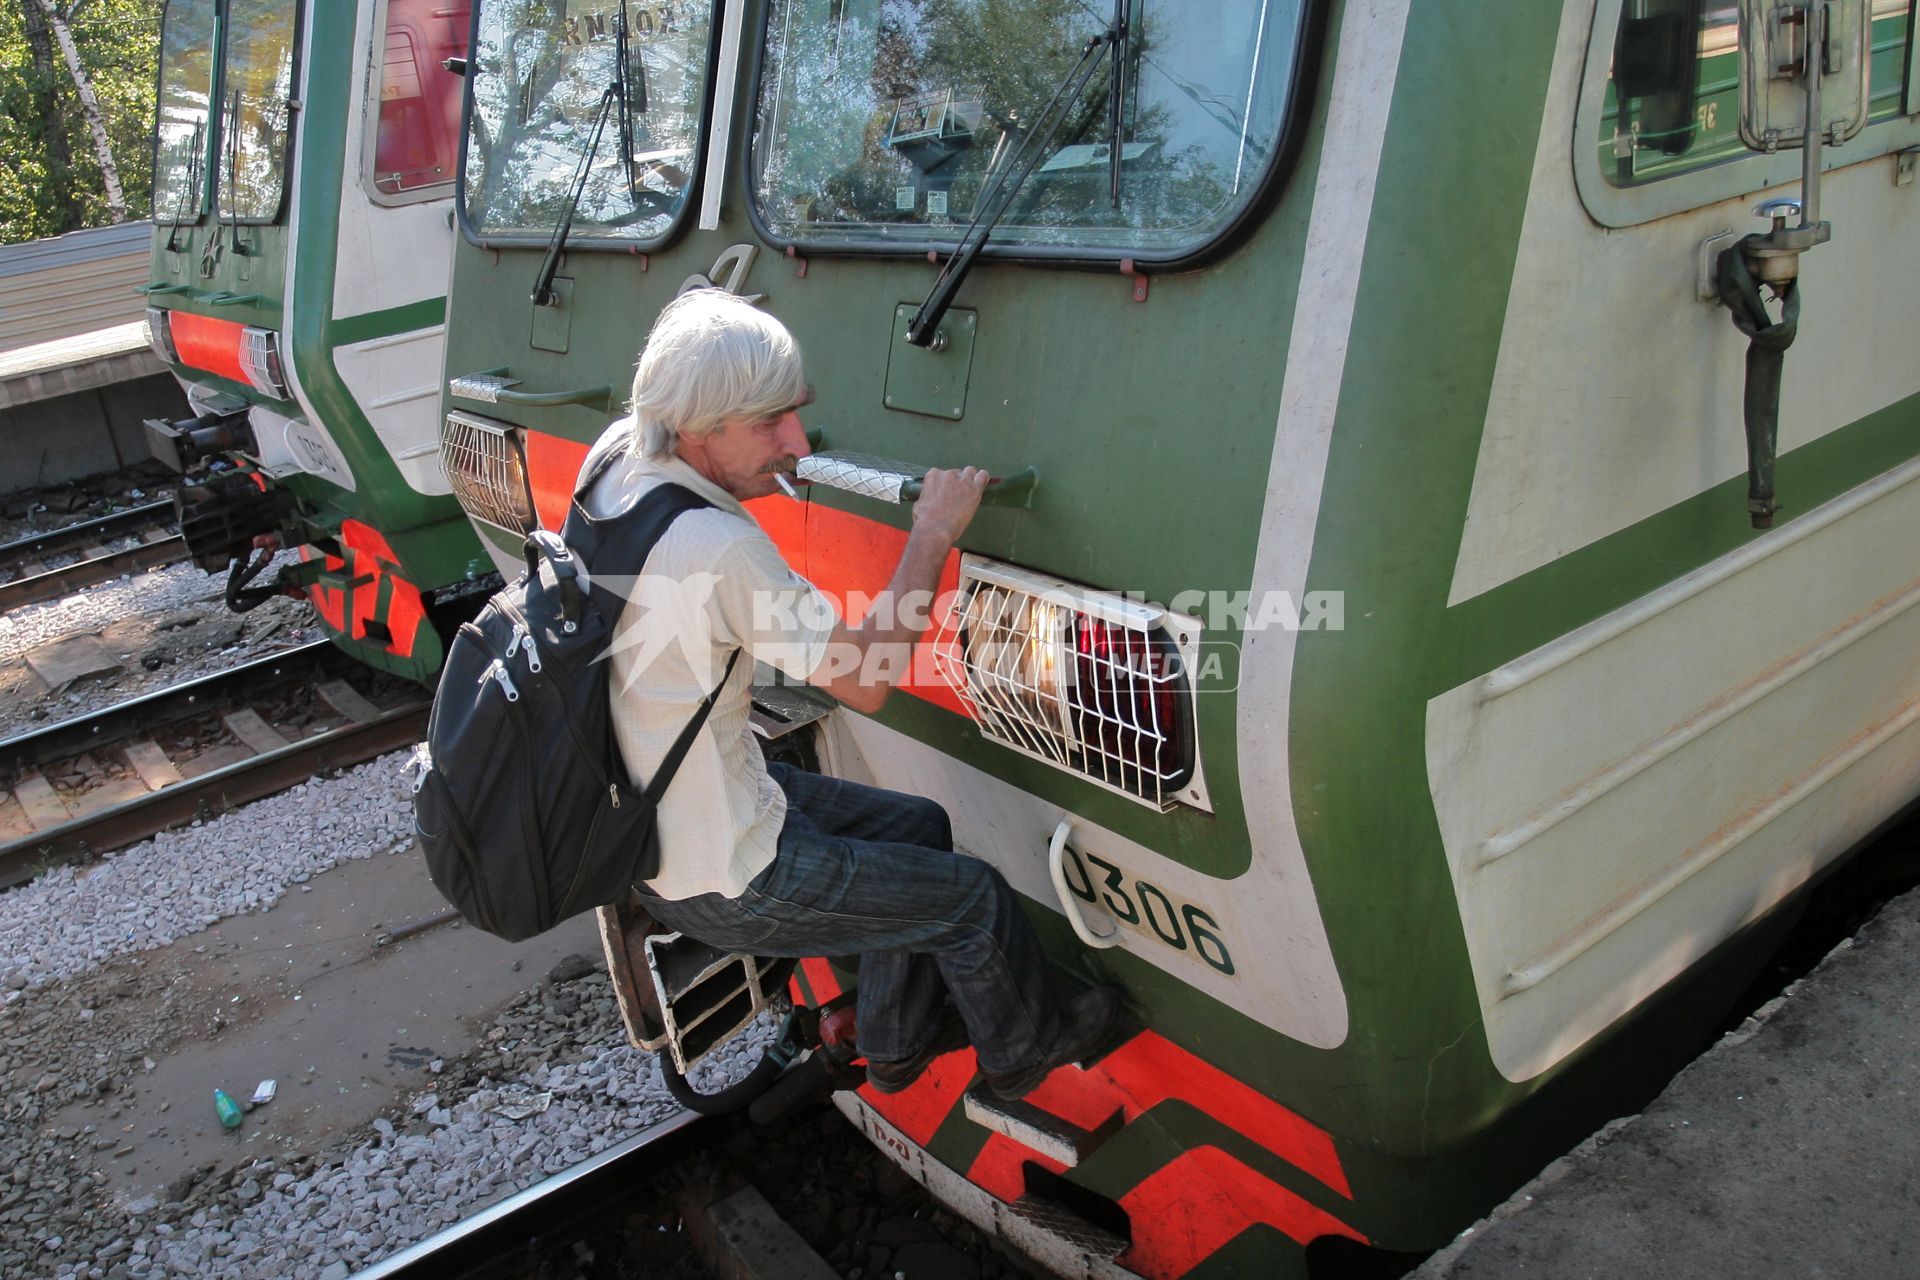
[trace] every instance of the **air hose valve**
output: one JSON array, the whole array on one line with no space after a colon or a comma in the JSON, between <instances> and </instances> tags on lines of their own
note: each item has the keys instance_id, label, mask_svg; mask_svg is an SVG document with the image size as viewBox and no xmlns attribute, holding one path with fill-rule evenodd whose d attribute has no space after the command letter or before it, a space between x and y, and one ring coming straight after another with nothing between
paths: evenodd
<instances>
[{"instance_id":1,"label":"air hose valve","mask_svg":"<svg viewBox=\"0 0 1920 1280\"><path fill-rule=\"evenodd\" d=\"M1779 403L1785 353L1796 337L1799 312L1798 272L1800 253L1831 238L1830 223L1809 221L1801 199L1780 196L1760 203L1753 212L1773 223L1769 231L1750 234L1721 252L1716 263L1716 283L1720 301L1728 308L1736 328L1749 339L1745 365L1744 416L1749 482L1748 509L1753 529L1770 529L1777 507L1774 498L1774 473L1778 439ZM1780 302L1780 317L1775 320L1762 293L1762 285ZM1787 225L1797 214L1798 226Z\"/></svg>"},{"instance_id":2,"label":"air hose valve","mask_svg":"<svg viewBox=\"0 0 1920 1280\"><path fill-rule=\"evenodd\" d=\"M1799 254L1831 239L1831 224L1826 222L1809 223L1804 217L1802 200L1795 197L1773 197L1756 206L1753 211L1755 216L1772 220L1772 230L1744 237L1738 246L1748 262L1749 270L1762 283L1780 289L1798 278ZM1799 217L1799 225L1789 227L1788 221Z\"/></svg>"}]
</instances>

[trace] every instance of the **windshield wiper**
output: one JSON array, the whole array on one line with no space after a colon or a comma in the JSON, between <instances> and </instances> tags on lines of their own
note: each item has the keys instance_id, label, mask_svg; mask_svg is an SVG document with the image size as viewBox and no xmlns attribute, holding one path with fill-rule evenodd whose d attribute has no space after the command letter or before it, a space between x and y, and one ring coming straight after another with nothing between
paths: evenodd
<instances>
[{"instance_id":1,"label":"windshield wiper","mask_svg":"<svg viewBox=\"0 0 1920 1280\"><path fill-rule=\"evenodd\" d=\"M632 170L635 138L634 117L648 111L645 64L637 57L629 64L629 20L626 0L622 0L615 16L616 57L615 62L615 83L620 95L620 172L627 185L631 204L637 212L642 205Z\"/></svg>"},{"instance_id":2,"label":"windshield wiper","mask_svg":"<svg viewBox=\"0 0 1920 1280\"><path fill-rule=\"evenodd\" d=\"M164 248L167 253L177 254L183 251L183 247L177 244L177 233L184 217L190 195L195 199L196 221L198 217L198 199L200 195L202 153L205 143L205 121L196 121L190 146L191 152L180 198L177 204Z\"/></svg>"},{"instance_id":3,"label":"windshield wiper","mask_svg":"<svg viewBox=\"0 0 1920 1280\"><path fill-rule=\"evenodd\" d=\"M558 300L551 288L573 219L590 173L611 107L622 97L621 87L617 79L603 93L588 148L580 163L566 204L552 234L531 294L531 301L538 306L555 305Z\"/></svg>"},{"instance_id":4,"label":"windshield wiper","mask_svg":"<svg viewBox=\"0 0 1920 1280\"><path fill-rule=\"evenodd\" d=\"M241 123L242 95L237 89L232 96L227 136L228 148L228 190L224 196L226 203L234 207L230 208L231 249L237 256L249 256L249 250L242 244L239 232L240 220L234 192L239 186L238 164L238 135Z\"/></svg>"},{"instance_id":5,"label":"windshield wiper","mask_svg":"<svg viewBox=\"0 0 1920 1280\"><path fill-rule=\"evenodd\" d=\"M908 327L905 341L922 348L932 346L940 323L991 234L1019 191L1048 152L1055 137L1109 50L1120 50L1126 35L1118 25L1089 38L1075 66L1070 70L1006 164L988 182L977 204L975 214ZM1117 110L1109 99L1109 129L1116 128ZM1113 75L1117 79L1122 68L1116 58ZM1116 11L1123 7L1124 0L1117 0Z\"/></svg>"},{"instance_id":6,"label":"windshield wiper","mask_svg":"<svg viewBox=\"0 0 1920 1280\"><path fill-rule=\"evenodd\" d=\"M1119 208L1121 199L1123 143L1125 69L1129 55L1132 0L1115 0L1112 65L1109 87L1109 114L1108 125L1110 193L1112 208Z\"/></svg>"}]
</instances>

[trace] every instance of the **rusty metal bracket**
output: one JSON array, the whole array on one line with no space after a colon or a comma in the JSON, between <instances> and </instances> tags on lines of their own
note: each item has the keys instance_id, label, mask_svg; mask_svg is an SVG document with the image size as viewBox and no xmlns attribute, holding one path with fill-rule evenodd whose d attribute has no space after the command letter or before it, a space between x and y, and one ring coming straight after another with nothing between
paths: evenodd
<instances>
[{"instance_id":1,"label":"rusty metal bracket","mask_svg":"<svg viewBox=\"0 0 1920 1280\"><path fill-rule=\"evenodd\" d=\"M1133 300L1137 303L1145 303L1149 298L1149 280L1147 274L1138 269L1134 259L1128 258L1122 260L1119 268L1122 274L1131 277L1133 281Z\"/></svg>"}]
</instances>

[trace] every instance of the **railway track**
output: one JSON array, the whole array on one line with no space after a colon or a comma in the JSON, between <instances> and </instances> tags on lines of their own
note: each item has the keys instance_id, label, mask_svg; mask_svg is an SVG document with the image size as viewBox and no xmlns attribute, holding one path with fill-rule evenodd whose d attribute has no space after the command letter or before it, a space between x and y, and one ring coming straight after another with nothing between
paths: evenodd
<instances>
[{"instance_id":1,"label":"railway track","mask_svg":"<svg viewBox=\"0 0 1920 1280\"><path fill-rule=\"evenodd\" d=\"M60 598L84 588L126 574L187 559L185 544L173 527L175 509L170 501L151 503L33 535L0 546L0 568L13 568L17 576L0 586L0 614L29 604ZM59 568L48 568L44 560L76 553L82 558L76 563ZM118 551L108 550L108 542L137 538L138 544Z\"/></svg>"},{"instance_id":2,"label":"railway track","mask_svg":"<svg viewBox=\"0 0 1920 1280\"><path fill-rule=\"evenodd\" d=\"M201 816L275 793L326 770L348 766L415 742L424 734L431 693L392 681L374 697L362 691L376 680L370 671L323 640L0 742L0 776L7 788L0 812L0 889L22 883L53 863L86 860Z\"/></svg>"},{"instance_id":3,"label":"railway track","mask_svg":"<svg viewBox=\"0 0 1920 1280\"><path fill-rule=\"evenodd\" d=\"M633 1196L652 1190L664 1168L686 1158L710 1137L717 1124L688 1111L654 1124L624 1142L529 1187L364 1270L354 1280L503 1280L545 1274L543 1263L629 1207Z\"/></svg>"}]
</instances>

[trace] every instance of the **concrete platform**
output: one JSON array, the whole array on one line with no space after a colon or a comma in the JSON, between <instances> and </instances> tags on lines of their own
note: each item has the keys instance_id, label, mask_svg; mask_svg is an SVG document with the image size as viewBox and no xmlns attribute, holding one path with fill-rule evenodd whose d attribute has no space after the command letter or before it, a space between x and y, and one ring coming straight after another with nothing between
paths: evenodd
<instances>
[{"instance_id":1,"label":"concrete platform","mask_svg":"<svg viewBox=\"0 0 1920 1280\"><path fill-rule=\"evenodd\" d=\"M100 330L0 352L0 410L164 373L168 370L146 341L144 320L136 320Z\"/></svg>"},{"instance_id":2,"label":"concrete platform","mask_svg":"<svg viewBox=\"0 0 1920 1280\"><path fill-rule=\"evenodd\" d=\"M1412 1273L1417 1280L1572 1280L1576 1278L1737 1277L1748 1280L1920 1276L1920 1233L1914 1228L1920 1193L1920 890L1895 900L1851 941L1679 1075L1642 1115L1615 1123L1550 1167L1492 1215Z\"/></svg>"},{"instance_id":3,"label":"concrete platform","mask_svg":"<svg viewBox=\"0 0 1920 1280\"><path fill-rule=\"evenodd\" d=\"M143 320L85 334L0 352L0 494L70 482L115 472L151 458L142 421L150 417L180 418L189 414L187 401L176 380L146 343Z\"/></svg>"}]
</instances>

